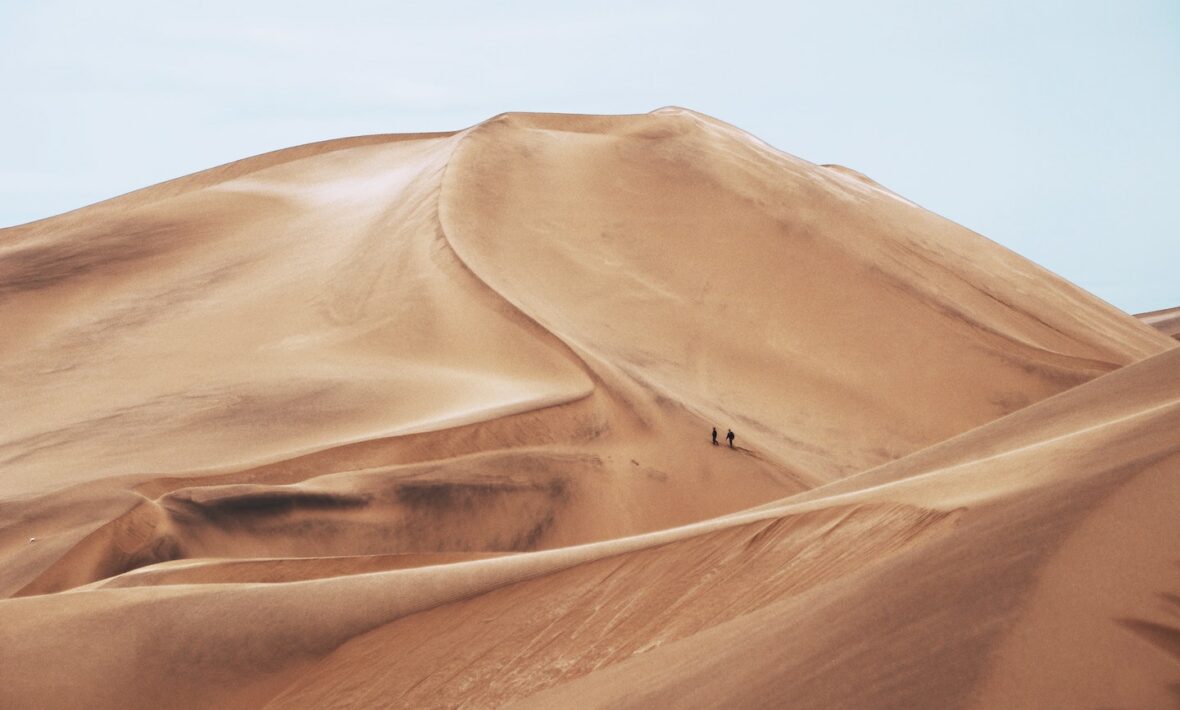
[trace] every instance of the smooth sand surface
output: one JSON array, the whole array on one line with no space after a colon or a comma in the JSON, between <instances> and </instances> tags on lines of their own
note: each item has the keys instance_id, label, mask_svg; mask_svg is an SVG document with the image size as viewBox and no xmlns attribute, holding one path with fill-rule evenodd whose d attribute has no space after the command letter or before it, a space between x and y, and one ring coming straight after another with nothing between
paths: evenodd
<instances>
[{"instance_id":1,"label":"smooth sand surface","mask_svg":"<svg viewBox=\"0 0 1180 710\"><path fill-rule=\"evenodd\" d=\"M637 116L503 114L462 132L346 138L254 157L0 233L0 707L303 707L1170 707L1180 700L1180 349L1150 313L1137 320L989 240L929 212L848 167L811 165L704 115L672 107ZM737 432L737 449L710 445L710 427Z\"/></svg>"}]
</instances>

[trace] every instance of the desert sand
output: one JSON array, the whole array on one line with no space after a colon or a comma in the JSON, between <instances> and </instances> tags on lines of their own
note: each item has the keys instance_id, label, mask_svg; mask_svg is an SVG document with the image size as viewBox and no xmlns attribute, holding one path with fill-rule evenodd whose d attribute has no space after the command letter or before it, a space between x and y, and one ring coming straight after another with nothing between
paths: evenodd
<instances>
[{"instance_id":1,"label":"desert sand","mask_svg":"<svg viewBox=\"0 0 1180 710\"><path fill-rule=\"evenodd\" d=\"M0 233L0 706L7 708L732 707L869 708L1174 707L1180 699L1180 346L1154 313L1136 319L984 237L935 215L850 168L808 163L703 114L673 107L630 117L506 113L460 132L347 138L260 155Z\"/></svg>"}]
</instances>

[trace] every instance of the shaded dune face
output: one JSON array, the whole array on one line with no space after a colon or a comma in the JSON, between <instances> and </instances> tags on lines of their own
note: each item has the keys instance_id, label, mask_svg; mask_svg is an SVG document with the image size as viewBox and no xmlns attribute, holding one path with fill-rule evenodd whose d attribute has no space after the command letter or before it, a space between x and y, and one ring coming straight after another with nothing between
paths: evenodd
<instances>
[{"instance_id":1,"label":"shaded dune face","mask_svg":"<svg viewBox=\"0 0 1180 710\"><path fill-rule=\"evenodd\" d=\"M461 132L343 139L258 156L0 233L0 706L10 707L272 707L669 705L760 706L789 695L798 706L952 706L980 696L1011 705L1027 690L1051 705L1077 672L1102 677L1105 648L1154 653L1106 704L1158 700L1175 623L1146 600L1179 592L1155 548L1123 555L1133 572L1088 603L1071 591L1135 542L1172 531L1159 506L1175 499L1176 350L1168 337L984 238L926 211L849 168L810 165L700 113L668 108L635 117L505 114ZM1067 639L1096 650L1030 678L1020 659L1052 654ZM1089 618L1118 618L1120 636L1101 623L1071 623L1075 636L1061 634L1062 608ZM737 432L737 449L709 444L710 427ZM70 666L75 683L49 683L48 668ZM945 683L922 680L921 668L942 668ZM1120 542L1093 557L1109 529ZM867 631L887 617L888 639ZM1029 638L1004 632L1027 622Z\"/></svg>"}]
</instances>

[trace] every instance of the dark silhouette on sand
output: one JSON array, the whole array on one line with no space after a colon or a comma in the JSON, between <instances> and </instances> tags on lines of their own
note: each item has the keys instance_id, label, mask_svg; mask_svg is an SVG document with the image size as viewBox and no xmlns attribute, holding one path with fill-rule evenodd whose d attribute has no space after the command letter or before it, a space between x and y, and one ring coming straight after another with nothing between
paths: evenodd
<instances>
[{"instance_id":1,"label":"dark silhouette on sand","mask_svg":"<svg viewBox=\"0 0 1180 710\"><path fill-rule=\"evenodd\" d=\"M717 447L718 444L718 433L716 427L713 427L712 432L712 444Z\"/></svg>"},{"instance_id":2,"label":"dark silhouette on sand","mask_svg":"<svg viewBox=\"0 0 1180 710\"><path fill-rule=\"evenodd\" d=\"M728 430L726 437L730 448L734 448L734 442L735 436L732 430Z\"/></svg>"}]
</instances>

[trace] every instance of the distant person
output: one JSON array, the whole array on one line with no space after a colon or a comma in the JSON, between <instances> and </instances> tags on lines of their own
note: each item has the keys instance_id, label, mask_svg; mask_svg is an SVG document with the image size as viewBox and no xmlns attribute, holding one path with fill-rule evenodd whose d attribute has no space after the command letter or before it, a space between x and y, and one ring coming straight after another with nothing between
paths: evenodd
<instances>
[{"instance_id":1,"label":"distant person","mask_svg":"<svg viewBox=\"0 0 1180 710\"><path fill-rule=\"evenodd\" d=\"M717 447L718 444L718 433L715 425L712 430L712 444Z\"/></svg>"},{"instance_id":2,"label":"distant person","mask_svg":"<svg viewBox=\"0 0 1180 710\"><path fill-rule=\"evenodd\" d=\"M727 441L730 448L734 448L734 442L735 436L732 430L730 428L726 436Z\"/></svg>"}]
</instances>

